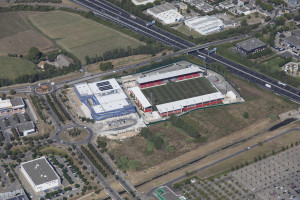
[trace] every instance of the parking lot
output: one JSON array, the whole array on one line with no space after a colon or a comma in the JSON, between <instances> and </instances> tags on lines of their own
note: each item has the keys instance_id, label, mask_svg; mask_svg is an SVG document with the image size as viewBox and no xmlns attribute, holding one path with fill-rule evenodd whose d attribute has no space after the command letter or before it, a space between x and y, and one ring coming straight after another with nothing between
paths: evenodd
<instances>
[{"instance_id":1,"label":"parking lot","mask_svg":"<svg viewBox=\"0 0 300 200\"><path fill-rule=\"evenodd\" d=\"M253 193L258 197L262 199L269 199L267 200L278 199L284 200L291 199L300 199L300 155L299 157L300 150L300 146L297 146L274 156L272 156L256 163L233 172L230 175Z\"/></svg>"}]
</instances>

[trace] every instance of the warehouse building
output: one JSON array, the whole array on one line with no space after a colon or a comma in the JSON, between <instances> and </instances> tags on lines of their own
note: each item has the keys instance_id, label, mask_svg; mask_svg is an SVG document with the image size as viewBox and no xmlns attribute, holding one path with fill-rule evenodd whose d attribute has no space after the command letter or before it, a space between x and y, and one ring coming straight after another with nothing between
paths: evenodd
<instances>
[{"instance_id":1,"label":"warehouse building","mask_svg":"<svg viewBox=\"0 0 300 200\"><path fill-rule=\"evenodd\" d=\"M215 17L209 16L201 16L193 18L186 20L185 21L185 25L189 27L191 29L189 30L194 30L198 32L203 35L207 35L222 30L224 25L222 21L219 19Z\"/></svg>"},{"instance_id":2,"label":"warehouse building","mask_svg":"<svg viewBox=\"0 0 300 200\"><path fill-rule=\"evenodd\" d=\"M266 48L267 46L266 44L262 42L258 39L254 38L253 38L237 43L236 46L237 49L245 54L256 53Z\"/></svg>"},{"instance_id":3,"label":"warehouse building","mask_svg":"<svg viewBox=\"0 0 300 200\"><path fill-rule=\"evenodd\" d=\"M60 178L53 168L46 159L45 157L42 157L37 159L26 162L20 164L21 171L24 176L34 190L36 193L47 190L61 185L61 180Z\"/></svg>"},{"instance_id":4,"label":"warehouse building","mask_svg":"<svg viewBox=\"0 0 300 200\"><path fill-rule=\"evenodd\" d=\"M25 104L22 98L20 97L12 99L10 99L2 100L0 97L0 114L9 114L10 112L17 111L24 111L25 105Z\"/></svg>"},{"instance_id":5,"label":"warehouse building","mask_svg":"<svg viewBox=\"0 0 300 200\"><path fill-rule=\"evenodd\" d=\"M32 122L27 122L17 125L17 129L20 136L26 136L32 134L36 132L36 128L33 122L31 121Z\"/></svg>"},{"instance_id":6,"label":"warehouse building","mask_svg":"<svg viewBox=\"0 0 300 200\"><path fill-rule=\"evenodd\" d=\"M120 86L116 79L110 79L102 81L90 83L81 83L74 86L74 90L77 96L83 104L89 108L91 116L94 120L103 120L109 118L121 116L136 112L135 107L131 102Z\"/></svg>"},{"instance_id":7,"label":"warehouse building","mask_svg":"<svg viewBox=\"0 0 300 200\"><path fill-rule=\"evenodd\" d=\"M147 9L147 13L151 15L161 21L166 24L170 24L178 22L182 22L184 18L179 12L178 14L178 9L173 5L169 3L165 3L167 4L163 4Z\"/></svg>"}]
</instances>

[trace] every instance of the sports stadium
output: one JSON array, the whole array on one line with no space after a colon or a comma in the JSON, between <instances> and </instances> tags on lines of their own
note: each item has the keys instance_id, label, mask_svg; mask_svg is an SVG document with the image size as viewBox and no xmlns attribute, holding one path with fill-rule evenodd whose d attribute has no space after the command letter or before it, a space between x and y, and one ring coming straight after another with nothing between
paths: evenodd
<instances>
[{"instance_id":1,"label":"sports stadium","mask_svg":"<svg viewBox=\"0 0 300 200\"><path fill-rule=\"evenodd\" d=\"M171 114L178 114L193 109L217 104L221 104L225 96L205 77L206 71L195 65L189 64L186 67L172 71L151 73L150 75L145 75L136 79L136 86L128 89L129 92L135 101L139 108L146 112L157 111L161 117L169 116Z\"/></svg>"},{"instance_id":2,"label":"sports stadium","mask_svg":"<svg viewBox=\"0 0 300 200\"><path fill-rule=\"evenodd\" d=\"M130 114L136 112L135 106L131 102L120 86L116 79L110 79L102 81L90 83L80 83L75 85L74 88L75 93L81 102L86 106L87 106L90 111L91 117L95 120L103 120L108 118L117 117Z\"/></svg>"}]
</instances>

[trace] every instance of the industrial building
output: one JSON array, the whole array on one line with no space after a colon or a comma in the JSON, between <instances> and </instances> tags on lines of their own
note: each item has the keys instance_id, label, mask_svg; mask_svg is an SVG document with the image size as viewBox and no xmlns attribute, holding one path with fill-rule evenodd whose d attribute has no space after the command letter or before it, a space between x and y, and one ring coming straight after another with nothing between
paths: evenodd
<instances>
[{"instance_id":1,"label":"industrial building","mask_svg":"<svg viewBox=\"0 0 300 200\"><path fill-rule=\"evenodd\" d=\"M84 105L88 107L91 113L91 117L95 120L103 120L109 118L121 116L136 112L135 107L131 102L120 86L116 79L108 79L110 80L105 80L97 82L89 83L82 83L74 85L74 90L76 94L79 99Z\"/></svg>"},{"instance_id":2,"label":"industrial building","mask_svg":"<svg viewBox=\"0 0 300 200\"><path fill-rule=\"evenodd\" d=\"M25 105L25 104L22 98L20 97L12 99L10 99L2 100L0 97L0 115L2 115L2 116L7 114L7 116L10 112L17 111L24 111Z\"/></svg>"},{"instance_id":3,"label":"industrial building","mask_svg":"<svg viewBox=\"0 0 300 200\"><path fill-rule=\"evenodd\" d=\"M185 21L185 25L189 27L191 29L189 30L194 30L198 32L203 35L207 35L222 30L224 25L222 21L219 19L215 17L209 16L200 16L186 20Z\"/></svg>"},{"instance_id":4,"label":"industrial building","mask_svg":"<svg viewBox=\"0 0 300 200\"><path fill-rule=\"evenodd\" d=\"M178 11L177 7L169 3L165 3L167 4L163 4L147 9L147 13L151 15L161 21L166 24L170 24L178 22L182 22L184 18Z\"/></svg>"},{"instance_id":5,"label":"industrial building","mask_svg":"<svg viewBox=\"0 0 300 200\"><path fill-rule=\"evenodd\" d=\"M26 136L32 134L36 132L36 128L33 122L31 121L29 122L27 122L17 125L17 129L20 136Z\"/></svg>"},{"instance_id":6,"label":"industrial building","mask_svg":"<svg viewBox=\"0 0 300 200\"><path fill-rule=\"evenodd\" d=\"M153 0L132 0L132 2L136 5L145 5L149 3L153 3L155 1Z\"/></svg>"},{"instance_id":7,"label":"industrial building","mask_svg":"<svg viewBox=\"0 0 300 200\"><path fill-rule=\"evenodd\" d=\"M237 49L245 54L255 53L260 51L266 48L267 46L266 44L262 42L258 39L254 38L253 38L237 43L236 46Z\"/></svg>"},{"instance_id":8,"label":"industrial building","mask_svg":"<svg viewBox=\"0 0 300 200\"><path fill-rule=\"evenodd\" d=\"M61 180L60 178L53 168L46 159L45 157L42 157L37 159L26 162L20 164L21 171L24 176L34 190L35 192L39 192L47 190L61 185Z\"/></svg>"}]
</instances>

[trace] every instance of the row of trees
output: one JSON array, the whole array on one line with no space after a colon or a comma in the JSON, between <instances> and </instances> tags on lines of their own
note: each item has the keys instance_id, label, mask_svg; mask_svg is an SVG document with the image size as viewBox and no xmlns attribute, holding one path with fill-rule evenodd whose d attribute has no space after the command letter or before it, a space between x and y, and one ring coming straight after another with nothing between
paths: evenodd
<instances>
[{"instance_id":1,"label":"row of trees","mask_svg":"<svg viewBox=\"0 0 300 200\"><path fill-rule=\"evenodd\" d=\"M15 0L15 3L31 3L35 2L40 3L60 3L63 1L61 0Z\"/></svg>"},{"instance_id":2,"label":"row of trees","mask_svg":"<svg viewBox=\"0 0 300 200\"><path fill-rule=\"evenodd\" d=\"M113 69L114 65L110 62L103 62L105 63L100 63L99 67L101 71L104 71Z\"/></svg>"},{"instance_id":3,"label":"row of trees","mask_svg":"<svg viewBox=\"0 0 300 200\"><path fill-rule=\"evenodd\" d=\"M47 11L51 11L55 10L55 7L53 6L44 6L34 5L36 6L21 4L17 4L19 5L15 5L7 7L0 7L0 13L8 12L21 11L39 11L43 12Z\"/></svg>"},{"instance_id":4,"label":"row of trees","mask_svg":"<svg viewBox=\"0 0 300 200\"><path fill-rule=\"evenodd\" d=\"M66 118L66 119L70 120L71 118L69 114L63 107L59 101L57 99L55 95L51 94L51 96L55 103L59 108Z\"/></svg>"},{"instance_id":5,"label":"row of trees","mask_svg":"<svg viewBox=\"0 0 300 200\"><path fill-rule=\"evenodd\" d=\"M111 174L113 175L114 173L113 171L107 163L106 163L102 157L97 151L91 144L88 144L88 147L89 149L100 162L102 165L102 166L106 168L110 173Z\"/></svg>"},{"instance_id":6,"label":"row of trees","mask_svg":"<svg viewBox=\"0 0 300 200\"><path fill-rule=\"evenodd\" d=\"M100 164L99 166L99 164L94 158L90 152L83 146L80 147L83 152L87 157L93 164L100 173L105 177L107 177L107 173L106 172Z\"/></svg>"},{"instance_id":7,"label":"row of trees","mask_svg":"<svg viewBox=\"0 0 300 200\"><path fill-rule=\"evenodd\" d=\"M54 112L56 116L57 116L60 121L64 123L65 120L64 119L61 114L57 109L55 105L47 93L46 95L46 99L51 108Z\"/></svg>"},{"instance_id":8,"label":"row of trees","mask_svg":"<svg viewBox=\"0 0 300 200\"><path fill-rule=\"evenodd\" d=\"M154 55L160 52L165 49L167 48L160 43L156 42L153 43L145 45L141 45L135 48L131 48L129 45L127 48L118 48L104 52L102 56L97 56L97 55L94 57L85 56L85 60L87 65L90 64L102 61L106 61L111 59L115 59L119 58L126 57L133 55L146 54L150 54Z\"/></svg>"},{"instance_id":9,"label":"row of trees","mask_svg":"<svg viewBox=\"0 0 300 200\"><path fill-rule=\"evenodd\" d=\"M272 50L269 48L267 48L263 50L256 53L247 55L247 58L250 59L255 59L265 56L272 54L273 54Z\"/></svg>"},{"instance_id":10,"label":"row of trees","mask_svg":"<svg viewBox=\"0 0 300 200\"><path fill-rule=\"evenodd\" d=\"M43 98L39 98L39 97L34 95L30 95L30 97L31 101L36 109L36 111L40 118L45 122L46 122L46 118L44 114L43 114L41 110L43 109L43 104L45 103Z\"/></svg>"},{"instance_id":11,"label":"row of trees","mask_svg":"<svg viewBox=\"0 0 300 200\"><path fill-rule=\"evenodd\" d=\"M270 12L274 9L272 5L264 2L261 0L256 0L256 5L259 5L261 8Z\"/></svg>"}]
</instances>

